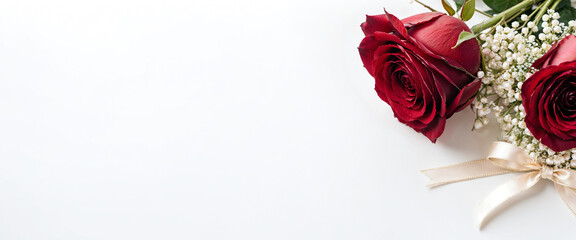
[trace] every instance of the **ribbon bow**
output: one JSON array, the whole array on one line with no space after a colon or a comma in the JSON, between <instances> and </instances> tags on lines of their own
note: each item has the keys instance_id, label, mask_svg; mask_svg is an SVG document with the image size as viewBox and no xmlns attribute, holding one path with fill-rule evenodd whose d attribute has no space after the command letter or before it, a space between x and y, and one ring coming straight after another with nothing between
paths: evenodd
<instances>
[{"instance_id":1,"label":"ribbon bow","mask_svg":"<svg viewBox=\"0 0 576 240\"><path fill-rule=\"evenodd\" d=\"M485 198L480 204L477 213L477 218L478 226L481 230L487 221L487 217L500 205L518 194L532 187L541 179L548 179L553 181L558 192L573 214L576 214L576 171L568 169L555 169L541 163L530 158L524 150L514 145L504 142L493 142L489 153L486 159L477 160L438 168L422 170L423 174L430 178L429 187L434 187L454 182L469 180L484 177L514 172L527 172L517 176L512 180L498 187Z\"/></svg>"}]
</instances>

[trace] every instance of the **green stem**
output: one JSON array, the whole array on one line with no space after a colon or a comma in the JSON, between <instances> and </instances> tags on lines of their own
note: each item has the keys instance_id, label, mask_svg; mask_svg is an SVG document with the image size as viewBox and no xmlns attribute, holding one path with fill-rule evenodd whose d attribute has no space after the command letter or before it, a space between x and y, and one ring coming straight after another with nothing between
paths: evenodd
<instances>
[{"instance_id":1,"label":"green stem","mask_svg":"<svg viewBox=\"0 0 576 240\"><path fill-rule=\"evenodd\" d=\"M497 24L503 19L506 21L510 19L510 17L515 15L520 12L524 11L535 4L540 2L544 0L525 0L510 8L505 11L498 14L489 19L484 21L481 23L476 25L471 28L472 32L479 33L484 30L492 27ZM551 0L546 0L549 1Z\"/></svg>"},{"instance_id":2,"label":"green stem","mask_svg":"<svg viewBox=\"0 0 576 240\"><path fill-rule=\"evenodd\" d=\"M532 19L532 18L538 11L536 10L538 10L543 6L539 5L541 6L536 7L533 12L529 15L528 14L528 19ZM525 21L521 27L519 28L524 28L527 24L530 21Z\"/></svg>"},{"instance_id":3,"label":"green stem","mask_svg":"<svg viewBox=\"0 0 576 240\"><path fill-rule=\"evenodd\" d=\"M418 0L413 0L418 3L419 3L419 4L433 12L438 12L438 11L431 7L423 3Z\"/></svg>"},{"instance_id":4,"label":"green stem","mask_svg":"<svg viewBox=\"0 0 576 240\"><path fill-rule=\"evenodd\" d=\"M535 18L534 23L537 27L539 21L542 17L547 11L548 10L551 3L556 1L558 0L547 0L542 4L542 8L538 11L538 13Z\"/></svg>"},{"instance_id":5,"label":"green stem","mask_svg":"<svg viewBox=\"0 0 576 240\"><path fill-rule=\"evenodd\" d=\"M551 9L555 10L561 1L562 0L558 0L551 6L550 10Z\"/></svg>"},{"instance_id":6,"label":"green stem","mask_svg":"<svg viewBox=\"0 0 576 240\"><path fill-rule=\"evenodd\" d=\"M477 9L475 9L475 11L481 14L490 18L493 17L493 16L485 12L481 11Z\"/></svg>"}]
</instances>

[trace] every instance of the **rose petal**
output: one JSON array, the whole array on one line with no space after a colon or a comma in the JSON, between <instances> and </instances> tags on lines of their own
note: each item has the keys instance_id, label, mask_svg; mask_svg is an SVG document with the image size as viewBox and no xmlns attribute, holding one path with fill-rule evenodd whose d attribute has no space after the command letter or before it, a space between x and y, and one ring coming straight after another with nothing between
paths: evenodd
<instances>
[{"instance_id":1,"label":"rose petal","mask_svg":"<svg viewBox=\"0 0 576 240\"><path fill-rule=\"evenodd\" d=\"M563 39L559 42L555 43L548 51L547 53L533 63L532 67L539 69L551 65L559 65L559 64L576 60L576 54L574 54L576 51L576 36L572 35L568 35Z\"/></svg>"}]
</instances>

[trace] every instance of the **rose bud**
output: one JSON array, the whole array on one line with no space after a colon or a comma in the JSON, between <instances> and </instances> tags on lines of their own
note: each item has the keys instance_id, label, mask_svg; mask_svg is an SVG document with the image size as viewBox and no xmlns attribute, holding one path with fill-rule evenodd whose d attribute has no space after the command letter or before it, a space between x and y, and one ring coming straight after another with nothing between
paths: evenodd
<instances>
[{"instance_id":1,"label":"rose bud","mask_svg":"<svg viewBox=\"0 0 576 240\"><path fill-rule=\"evenodd\" d=\"M365 36L358 49L362 60L365 67L375 80L375 89L380 98L391 106L392 111L397 119L417 131L422 133L433 142L443 133L447 119L470 104L479 89L481 82L475 77L480 65L480 51L478 43L475 39L466 41L454 48L461 32L470 30L464 22L456 18L439 13L425 13L416 15L400 20L393 15L386 12L385 14L373 16L367 16L366 21L361 26Z\"/></svg>"},{"instance_id":2,"label":"rose bud","mask_svg":"<svg viewBox=\"0 0 576 240\"><path fill-rule=\"evenodd\" d=\"M526 112L525 122L527 127L535 138L545 145L556 152L570 149L576 147L576 53L576 37L569 35L561 41L553 46L549 51L532 65L535 68L542 68L529 77L522 86L521 94L524 108Z\"/></svg>"}]
</instances>

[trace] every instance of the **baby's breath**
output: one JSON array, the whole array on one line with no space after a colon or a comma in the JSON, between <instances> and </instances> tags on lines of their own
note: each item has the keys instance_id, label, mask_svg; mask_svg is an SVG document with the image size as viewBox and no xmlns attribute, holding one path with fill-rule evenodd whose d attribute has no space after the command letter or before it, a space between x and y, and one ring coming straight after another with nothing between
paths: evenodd
<instances>
[{"instance_id":1,"label":"baby's breath","mask_svg":"<svg viewBox=\"0 0 576 240\"><path fill-rule=\"evenodd\" d=\"M538 141L525 126L524 119L526 115L520 94L522 86L525 80L536 71L531 65L548 51L554 43L570 34L574 34L576 29L576 22L570 21L567 26L557 20L561 17L551 9L541 19L540 28L525 15L520 16L521 22L513 22L508 26L497 26L480 35L479 38L484 58L484 70L477 73L482 82L480 90L473 105L477 117L474 124L474 129L479 129L488 123L488 114L493 113L502 130L502 140L512 143L526 150L531 157L547 165L557 168L576 168L576 149L559 152L555 152Z\"/></svg>"}]
</instances>

